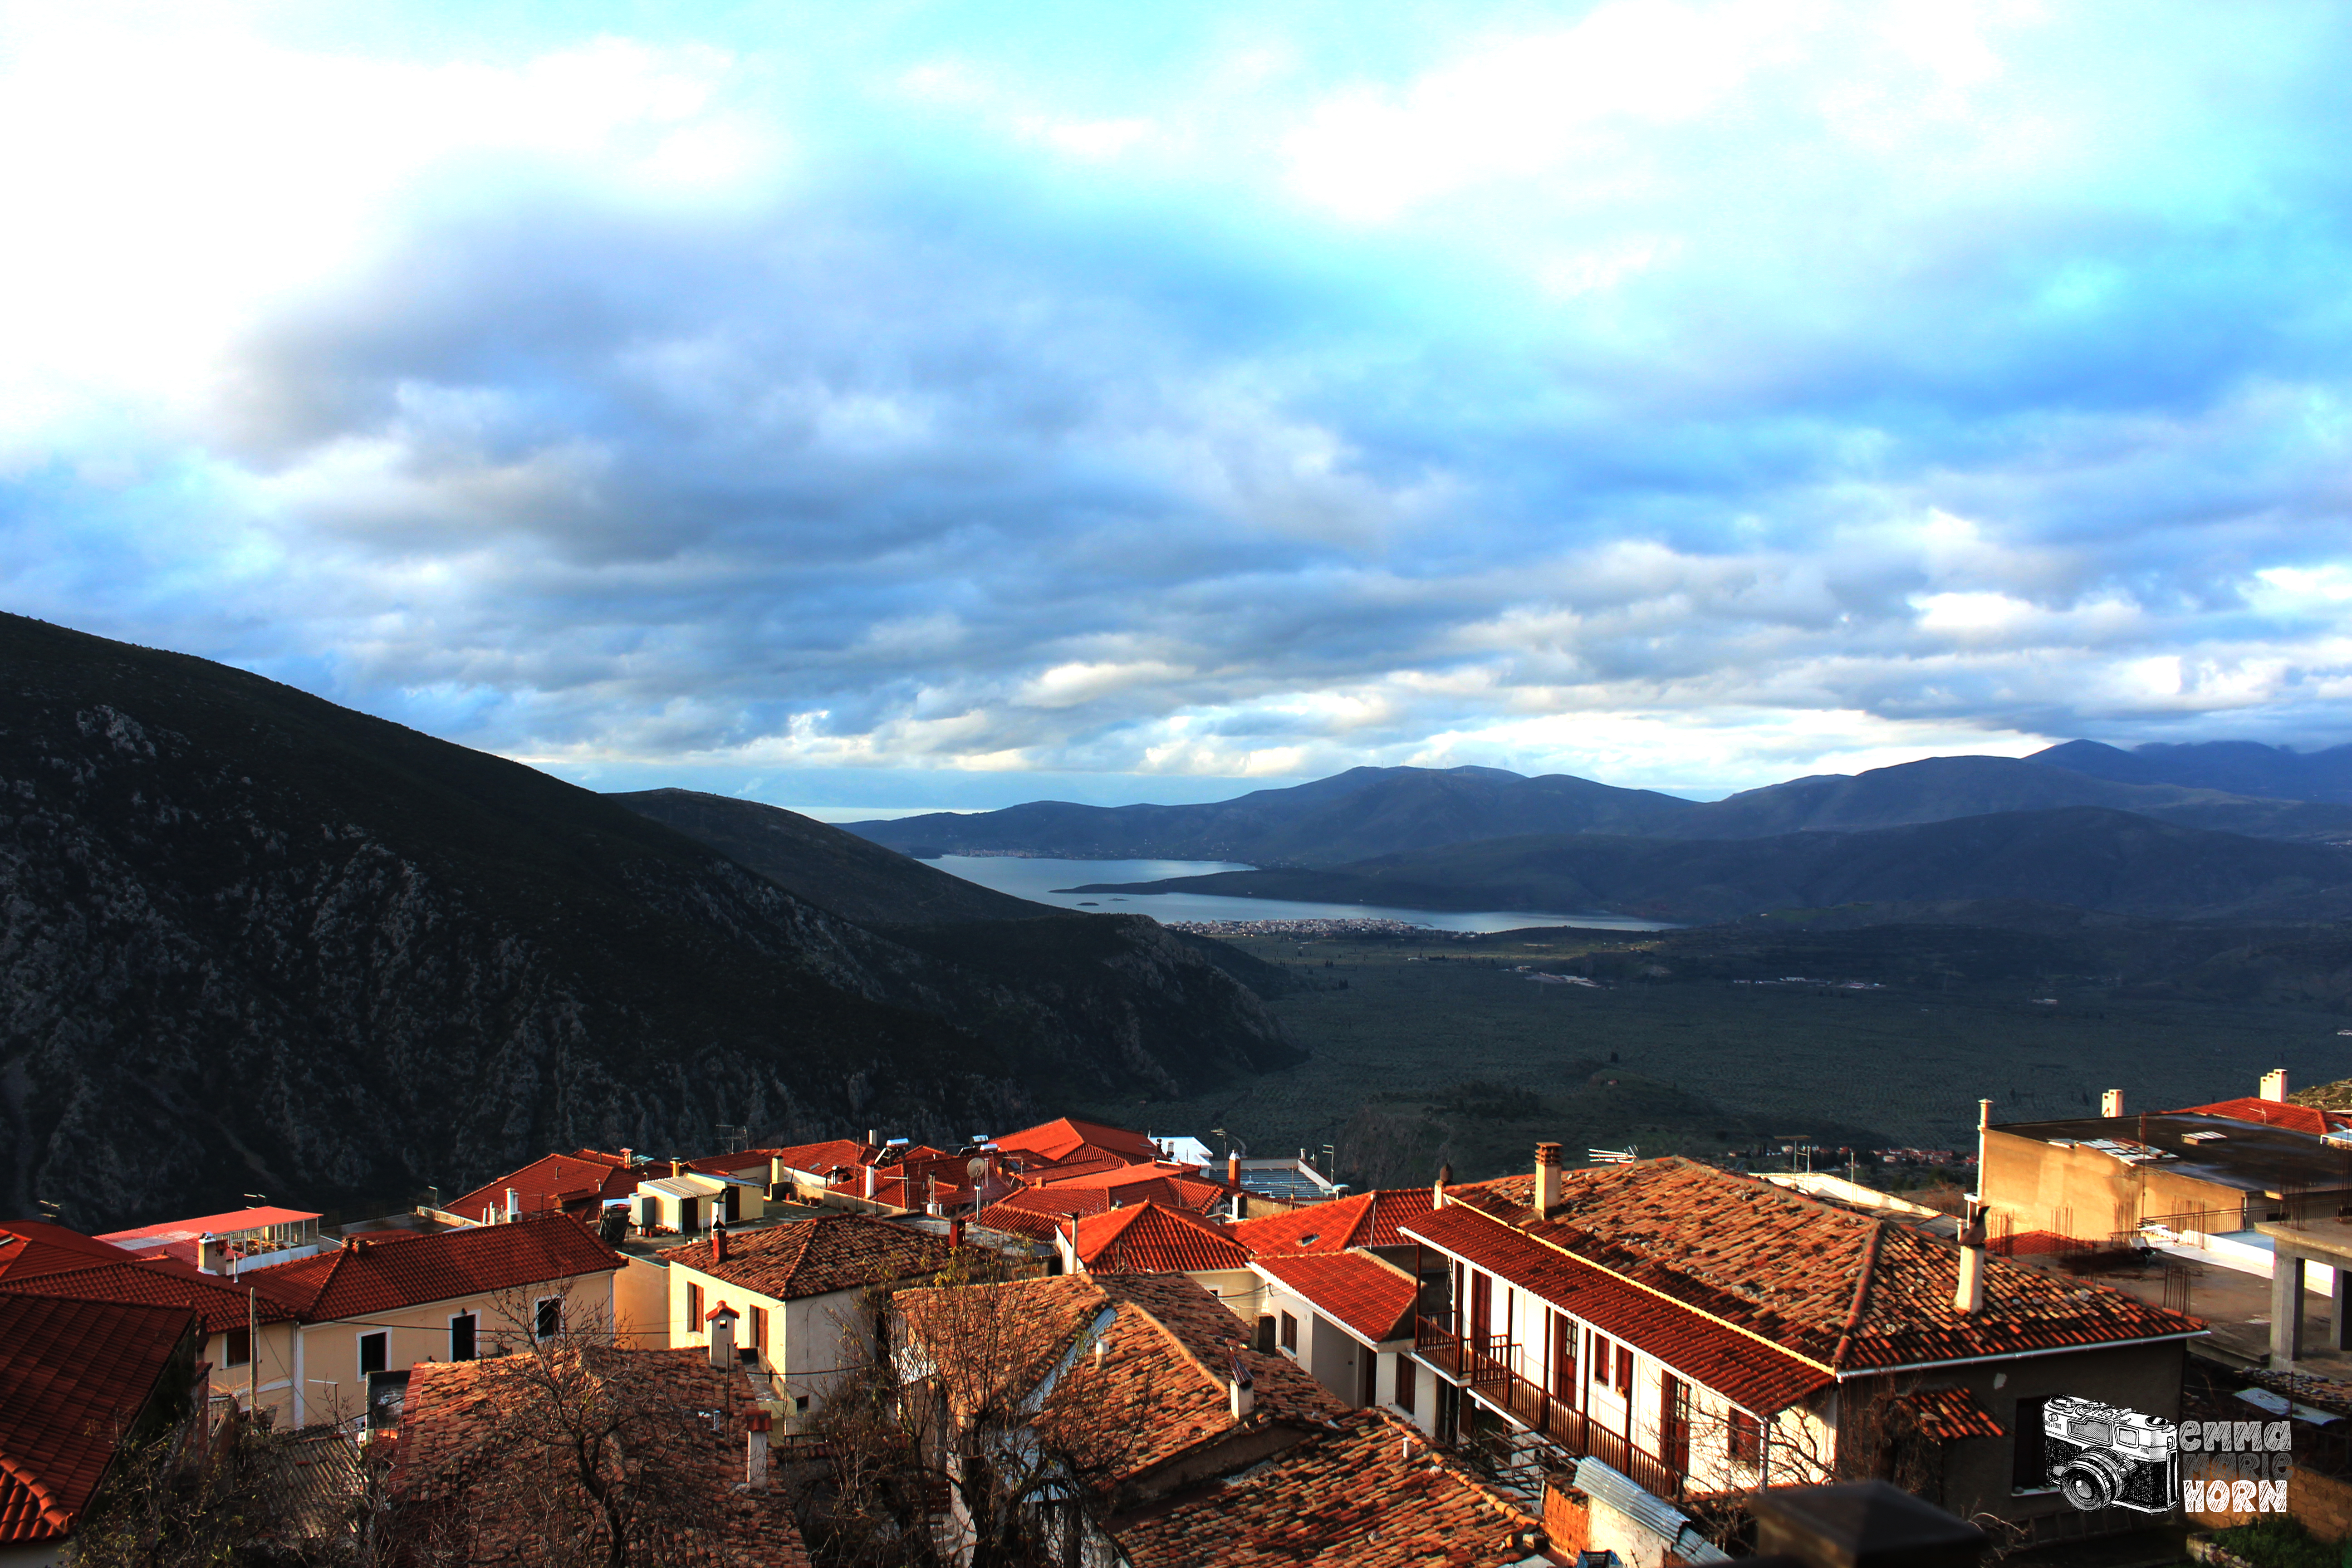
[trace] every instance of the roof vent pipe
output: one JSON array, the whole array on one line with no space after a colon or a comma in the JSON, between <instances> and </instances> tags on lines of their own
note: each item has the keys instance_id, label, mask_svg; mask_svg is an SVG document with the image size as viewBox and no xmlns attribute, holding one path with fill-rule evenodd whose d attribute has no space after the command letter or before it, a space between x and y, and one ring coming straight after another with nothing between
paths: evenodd
<instances>
[{"instance_id":1,"label":"roof vent pipe","mask_svg":"<svg viewBox=\"0 0 2352 1568\"><path fill-rule=\"evenodd\" d=\"M1969 1197L1965 1223L1959 1236L1958 1276L1953 1309L1961 1314L1973 1315L1982 1311L1985 1302L1986 1237L1981 1211L1981 1199Z\"/></svg>"},{"instance_id":2,"label":"roof vent pipe","mask_svg":"<svg viewBox=\"0 0 2352 1568\"><path fill-rule=\"evenodd\" d=\"M2264 1074L2261 1081L2260 1099L2274 1102L2284 1102L2287 1097L2287 1070L2280 1067Z\"/></svg>"},{"instance_id":3,"label":"roof vent pipe","mask_svg":"<svg viewBox=\"0 0 2352 1568\"><path fill-rule=\"evenodd\" d=\"M509 1186L506 1191L506 1218L510 1223L519 1218L520 1213L519 1190Z\"/></svg>"},{"instance_id":4,"label":"roof vent pipe","mask_svg":"<svg viewBox=\"0 0 2352 1568\"><path fill-rule=\"evenodd\" d=\"M1535 1154L1533 1202L1538 1219L1549 1218L1552 1209L1558 1206L1560 1201L1561 1146L1557 1142L1546 1142L1536 1144Z\"/></svg>"},{"instance_id":5,"label":"roof vent pipe","mask_svg":"<svg viewBox=\"0 0 2352 1568\"><path fill-rule=\"evenodd\" d=\"M870 1164L863 1165L863 1196L868 1200L873 1200L877 1197L877 1172L876 1167Z\"/></svg>"}]
</instances>

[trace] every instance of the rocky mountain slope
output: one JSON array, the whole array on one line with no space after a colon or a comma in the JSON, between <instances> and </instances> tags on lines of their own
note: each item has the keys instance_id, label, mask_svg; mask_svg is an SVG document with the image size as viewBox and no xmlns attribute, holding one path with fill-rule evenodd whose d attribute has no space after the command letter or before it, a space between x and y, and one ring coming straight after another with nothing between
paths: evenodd
<instances>
[{"instance_id":1,"label":"rocky mountain slope","mask_svg":"<svg viewBox=\"0 0 2352 1568\"><path fill-rule=\"evenodd\" d=\"M2049 811L2004 813L1851 833L1806 832L1741 840L1660 840L1589 834L1515 838L1378 858L1328 869L1272 869L1080 889L1131 895L1179 891L1421 908L1602 911L1684 922L1737 920L1768 910L1951 900L2008 900L2156 918L2323 920L2352 916L2352 853L2328 846L2276 842L2183 827L2104 807L2071 807Z\"/></svg>"},{"instance_id":2,"label":"rocky mountain slope","mask_svg":"<svg viewBox=\"0 0 2352 1568\"><path fill-rule=\"evenodd\" d=\"M1024 1119L1069 1096L1171 1092L1295 1056L1256 995L1139 919L1072 922L1071 969L1096 971L1082 996L1059 981L1033 985L977 937L956 957L897 939L811 902L685 836L593 794L227 668L0 615L0 1205L24 1215L47 1201L89 1228L236 1206L247 1191L320 1207L404 1201L426 1181L463 1186L555 1146L704 1149L722 1122L770 1138L886 1123L905 1133L953 1139Z\"/></svg>"}]
</instances>

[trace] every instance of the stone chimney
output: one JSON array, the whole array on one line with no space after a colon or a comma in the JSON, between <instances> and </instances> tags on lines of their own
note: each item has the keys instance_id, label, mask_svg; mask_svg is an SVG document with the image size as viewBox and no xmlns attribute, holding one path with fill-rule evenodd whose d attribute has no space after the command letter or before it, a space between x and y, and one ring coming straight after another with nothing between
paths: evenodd
<instances>
[{"instance_id":1,"label":"stone chimney","mask_svg":"<svg viewBox=\"0 0 2352 1568\"><path fill-rule=\"evenodd\" d=\"M211 1232L205 1232L200 1237L198 1243L198 1267L204 1272L210 1274L221 1274L226 1270L226 1247L220 1238Z\"/></svg>"},{"instance_id":2,"label":"stone chimney","mask_svg":"<svg viewBox=\"0 0 2352 1568\"><path fill-rule=\"evenodd\" d=\"M1558 1142L1546 1142L1536 1144L1535 1154L1533 1205L1538 1218L1549 1218L1550 1211L1560 1203L1561 1147Z\"/></svg>"},{"instance_id":3,"label":"stone chimney","mask_svg":"<svg viewBox=\"0 0 2352 1568\"><path fill-rule=\"evenodd\" d=\"M2279 1068L2264 1074L2260 1084L2260 1098L2268 1101L2283 1102L2286 1100L2288 1091L2286 1068Z\"/></svg>"},{"instance_id":4,"label":"stone chimney","mask_svg":"<svg viewBox=\"0 0 2352 1568\"><path fill-rule=\"evenodd\" d=\"M768 1480L771 1417L765 1412L753 1412L746 1416L746 1455L745 1487L753 1491L765 1490Z\"/></svg>"},{"instance_id":5,"label":"stone chimney","mask_svg":"<svg viewBox=\"0 0 2352 1568\"><path fill-rule=\"evenodd\" d=\"M2123 1091L2117 1088L2103 1091L2101 1105L2101 1117L2111 1119L2119 1118L2125 1115Z\"/></svg>"},{"instance_id":6,"label":"stone chimney","mask_svg":"<svg viewBox=\"0 0 2352 1568\"><path fill-rule=\"evenodd\" d=\"M710 1364L715 1368L730 1372L736 1369L738 1363L734 1343L734 1329L738 1314L722 1302L707 1315Z\"/></svg>"},{"instance_id":7,"label":"stone chimney","mask_svg":"<svg viewBox=\"0 0 2352 1568\"><path fill-rule=\"evenodd\" d=\"M714 1219L710 1231L712 1248L712 1258L714 1266L728 1261L728 1232L723 1219Z\"/></svg>"},{"instance_id":8,"label":"stone chimney","mask_svg":"<svg viewBox=\"0 0 2352 1568\"><path fill-rule=\"evenodd\" d=\"M520 1212L519 1189L510 1187L506 1190L506 1219L509 1224L520 1217Z\"/></svg>"},{"instance_id":9,"label":"stone chimney","mask_svg":"<svg viewBox=\"0 0 2352 1568\"><path fill-rule=\"evenodd\" d=\"M1959 1237L1958 1275L1953 1310L1963 1314L1978 1314L1985 1306L1986 1236L1981 1213L1981 1200L1972 1197L1968 1200L1968 1210Z\"/></svg>"},{"instance_id":10,"label":"stone chimney","mask_svg":"<svg viewBox=\"0 0 2352 1568\"><path fill-rule=\"evenodd\" d=\"M1445 1190L1452 1183L1453 1177L1450 1163L1442 1163L1434 1180L1433 1190L1433 1208L1443 1208L1447 1201Z\"/></svg>"}]
</instances>

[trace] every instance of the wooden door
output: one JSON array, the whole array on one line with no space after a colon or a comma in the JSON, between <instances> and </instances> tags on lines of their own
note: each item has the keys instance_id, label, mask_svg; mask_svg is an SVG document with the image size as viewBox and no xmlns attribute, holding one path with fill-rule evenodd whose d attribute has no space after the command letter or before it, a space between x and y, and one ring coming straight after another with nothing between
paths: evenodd
<instances>
[{"instance_id":1,"label":"wooden door","mask_svg":"<svg viewBox=\"0 0 2352 1568\"><path fill-rule=\"evenodd\" d=\"M1467 1334L1480 1353L1490 1353L1488 1348L1494 1337L1492 1320L1492 1277L1483 1271L1473 1269L1471 1279L1471 1307Z\"/></svg>"}]
</instances>

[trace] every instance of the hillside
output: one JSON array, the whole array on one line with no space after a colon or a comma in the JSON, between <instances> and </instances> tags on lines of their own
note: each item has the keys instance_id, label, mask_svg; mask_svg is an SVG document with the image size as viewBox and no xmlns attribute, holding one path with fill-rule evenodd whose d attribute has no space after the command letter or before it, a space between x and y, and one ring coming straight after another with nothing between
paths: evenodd
<instances>
[{"instance_id":1,"label":"hillside","mask_svg":"<svg viewBox=\"0 0 2352 1568\"><path fill-rule=\"evenodd\" d=\"M2352 912L2352 852L2181 827L2105 807L2065 807L1845 833L1803 832L1742 840L1664 840L1592 835L1517 838L1370 859L1331 869L1236 872L1144 884L1090 885L1078 890L1133 894L1175 890L1432 909L1511 909L1603 911L1686 922L1735 920L1766 910L1946 900L2013 900L2155 918L2332 919Z\"/></svg>"},{"instance_id":2,"label":"hillside","mask_svg":"<svg viewBox=\"0 0 2352 1568\"><path fill-rule=\"evenodd\" d=\"M989 813L932 815L846 825L849 832L915 855L1003 852L1079 858L1228 859L1257 865L1330 865L1381 854L1532 833L1604 831L1648 834L1693 808L1691 803L1651 791L1621 789L1563 774L1529 778L1501 770L1474 767L1445 770L1366 767L1291 788L1258 791L1220 804L1172 806L1144 805L1110 808L1052 802L1031 803Z\"/></svg>"},{"instance_id":3,"label":"hillside","mask_svg":"<svg viewBox=\"0 0 2352 1568\"><path fill-rule=\"evenodd\" d=\"M2127 750L2088 741L2074 741L2032 754L2027 761L2125 784L2175 785L2285 800L2352 805L2352 745L2340 745L2308 753L2250 742L2153 742Z\"/></svg>"},{"instance_id":4,"label":"hillside","mask_svg":"<svg viewBox=\"0 0 2352 1568\"><path fill-rule=\"evenodd\" d=\"M1795 832L1847 832L2001 813L2092 805L2131 812L2185 826L2264 837L2352 841L2352 807L2246 797L2169 784L2121 782L2030 761L1988 756L1929 758L1851 775L1817 775L1744 792L1682 813L1662 831L1677 837L1747 839Z\"/></svg>"},{"instance_id":5,"label":"hillside","mask_svg":"<svg viewBox=\"0 0 2352 1568\"><path fill-rule=\"evenodd\" d=\"M86 1229L233 1206L251 1189L320 1205L404 1201L425 1182L465 1185L553 1146L703 1149L722 1122L773 1138L878 1124L949 1140L1038 1113L1039 1096L1161 1094L1295 1058L1258 998L1140 918L1072 921L1067 965L1101 972L1082 996L1054 978L1031 984L983 940L966 961L897 940L814 904L685 836L592 793L225 667L0 615L0 1061L7 1213L56 1202Z\"/></svg>"}]
</instances>

